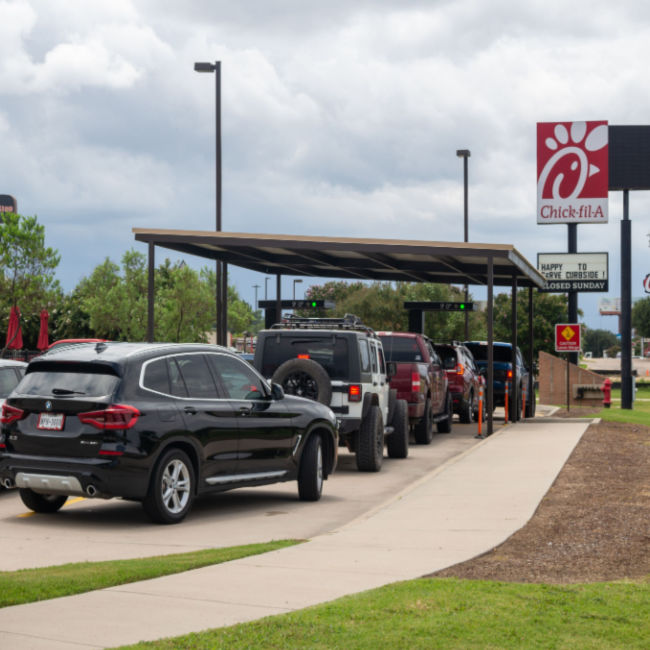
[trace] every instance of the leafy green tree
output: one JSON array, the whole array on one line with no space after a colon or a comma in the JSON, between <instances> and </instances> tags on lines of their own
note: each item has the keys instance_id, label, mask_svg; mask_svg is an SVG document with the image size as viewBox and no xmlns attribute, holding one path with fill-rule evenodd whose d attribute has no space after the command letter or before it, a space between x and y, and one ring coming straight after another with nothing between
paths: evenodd
<instances>
[{"instance_id":1,"label":"leafy green tree","mask_svg":"<svg viewBox=\"0 0 650 650\"><path fill-rule=\"evenodd\" d=\"M632 325L636 330L636 334L645 338L650 338L650 297L646 297L634 303L631 316L632 321Z\"/></svg>"},{"instance_id":2,"label":"leafy green tree","mask_svg":"<svg viewBox=\"0 0 650 650\"><path fill-rule=\"evenodd\" d=\"M565 322L567 318L567 299L565 294L544 293L533 291L533 334L534 356L541 350L555 355L555 324ZM511 315L511 296L508 292L496 295L494 302L494 338L498 341L510 342L512 338ZM524 358L528 358L529 345L528 289L521 289L517 294L517 340Z\"/></svg>"},{"instance_id":3,"label":"leafy green tree","mask_svg":"<svg viewBox=\"0 0 650 650\"><path fill-rule=\"evenodd\" d=\"M61 258L55 249L45 246L45 228L38 223L37 217L23 216L13 213L3 213L0 223L0 312L5 332L11 307L15 305L19 307L21 314L21 323L24 345L28 348L35 348L40 324L40 313L42 309L52 310L57 303L62 293L60 286L54 275Z\"/></svg>"},{"instance_id":4,"label":"leafy green tree","mask_svg":"<svg viewBox=\"0 0 650 650\"><path fill-rule=\"evenodd\" d=\"M582 335L582 347L584 352L591 352L594 357L602 357L604 351L618 344L617 338L615 334L608 330L600 329L593 329L584 327Z\"/></svg>"}]
</instances>

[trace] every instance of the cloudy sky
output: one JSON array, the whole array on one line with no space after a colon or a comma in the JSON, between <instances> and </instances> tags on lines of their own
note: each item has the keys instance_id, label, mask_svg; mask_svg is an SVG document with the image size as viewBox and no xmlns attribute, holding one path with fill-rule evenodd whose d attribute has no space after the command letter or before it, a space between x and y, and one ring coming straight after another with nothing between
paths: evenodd
<instances>
[{"instance_id":1,"label":"cloudy sky","mask_svg":"<svg viewBox=\"0 0 650 650\"><path fill-rule=\"evenodd\" d=\"M223 227L225 231L461 241L463 237L462 164L455 150L469 148L469 241L512 244L535 264L537 253L567 251L566 226L536 224L536 122L608 119L610 124L650 124L650 85L646 74L650 50L650 4L640 1L478 0L328 0L185 0L0 0L0 192L16 196L20 213L37 216L46 229L47 242L63 255L57 276L68 291L107 256L117 262L127 249L147 250L133 239L131 227L214 229L214 76L194 73L194 61L222 61L223 185ZM578 302L588 325L616 330L616 318L597 315L598 298L619 296L621 194L611 192L609 224L578 227L578 250L610 252L610 294L581 294ZM630 198L633 238L632 296L643 296L642 280L650 271L650 202L647 192L634 192ZM231 278L244 298L253 303L255 283L264 288L264 276L234 269ZM286 277L283 292L290 296L292 278Z\"/></svg>"}]
</instances>

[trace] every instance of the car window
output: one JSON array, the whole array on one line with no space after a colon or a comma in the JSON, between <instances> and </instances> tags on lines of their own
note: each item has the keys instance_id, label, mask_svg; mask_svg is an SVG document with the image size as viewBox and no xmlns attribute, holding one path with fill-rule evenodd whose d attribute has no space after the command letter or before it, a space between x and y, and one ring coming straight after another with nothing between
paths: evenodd
<instances>
[{"instance_id":1,"label":"car window","mask_svg":"<svg viewBox=\"0 0 650 650\"><path fill-rule=\"evenodd\" d=\"M361 372L368 373L370 372L370 357L368 345L368 341L364 339L359 339L359 345L361 365Z\"/></svg>"},{"instance_id":2,"label":"car window","mask_svg":"<svg viewBox=\"0 0 650 650\"><path fill-rule=\"evenodd\" d=\"M435 348L435 350L438 354L441 360L441 365L446 369L455 369L456 365L456 353L453 348L440 346Z\"/></svg>"},{"instance_id":3,"label":"car window","mask_svg":"<svg viewBox=\"0 0 650 650\"><path fill-rule=\"evenodd\" d=\"M371 357L371 364L373 374L378 372L377 353L377 348L375 344L374 343L370 343Z\"/></svg>"},{"instance_id":4,"label":"car window","mask_svg":"<svg viewBox=\"0 0 650 650\"><path fill-rule=\"evenodd\" d=\"M386 368L385 359L382 347L378 346L379 361L380 371L381 374L386 374Z\"/></svg>"},{"instance_id":5,"label":"car window","mask_svg":"<svg viewBox=\"0 0 650 650\"><path fill-rule=\"evenodd\" d=\"M4 368L0 368L0 398L6 398L17 385L19 382L19 377L13 367L6 367Z\"/></svg>"},{"instance_id":6,"label":"car window","mask_svg":"<svg viewBox=\"0 0 650 650\"><path fill-rule=\"evenodd\" d=\"M187 392L187 396L191 398L207 399L219 397L215 383L209 369L204 355L200 354L177 355L173 359L178 369Z\"/></svg>"},{"instance_id":7,"label":"car window","mask_svg":"<svg viewBox=\"0 0 650 650\"><path fill-rule=\"evenodd\" d=\"M72 394L96 397L101 397L113 394L120 380L110 369L103 365L59 363L32 362L25 375L17 387L17 391L24 395L49 397L58 394Z\"/></svg>"},{"instance_id":8,"label":"car window","mask_svg":"<svg viewBox=\"0 0 650 650\"><path fill-rule=\"evenodd\" d=\"M149 362L144 369L143 386L151 390L169 395L171 394L167 360L163 358Z\"/></svg>"},{"instance_id":9,"label":"car window","mask_svg":"<svg viewBox=\"0 0 650 650\"><path fill-rule=\"evenodd\" d=\"M233 399L260 400L265 398L266 390L262 381L250 366L250 365L235 358L224 354L220 355L213 354L209 356L211 366L220 380L226 393L226 397Z\"/></svg>"},{"instance_id":10,"label":"car window","mask_svg":"<svg viewBox=\"0 0 650 650\"><path fill-rule=\"evenodd\" d=\"M273 376L278 367L287 360L298 358L312 359L321 365L332 379L348 379L350 372L350 365L348 341L345 336L311 334L302 336L281 336L278 332L278 336L270 336L265 339L261 369L263 376L268 378Z\"/></svg>"},{"instance_id":11,"label":"car window","mask_svg":"<svg viewBox=\"0 0 650 650\"><path fill-rule=\"evenodd\" d=\"M396 362L421 362L423 359L417 340L413 338L401 336L380 336L382 343L386 360Z\"/></svg>"}]
</instances>

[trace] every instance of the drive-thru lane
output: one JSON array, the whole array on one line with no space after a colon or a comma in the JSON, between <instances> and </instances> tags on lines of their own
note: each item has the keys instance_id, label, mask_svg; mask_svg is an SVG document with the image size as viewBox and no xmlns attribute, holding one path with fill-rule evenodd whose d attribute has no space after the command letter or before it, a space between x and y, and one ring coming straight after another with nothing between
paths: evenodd
<instances>
[{"instance_id":1,"label":"drive-thru lane","mask_svg":"<svg viewBox=\"0 0 650 650\"><path fill-rule=\"evenodd\" d=\"M477 425L464 425L454 422L452 434L436 434L429 446L411 445L408 458L401 460L385 458L382 470L378 473L357 472L353 455L342 448L336 473L325 482L322 499L316 503L298 501L296 482L231 491L198 499L189 516L179 525L161 526L150 523L139 503L117 500L70 498L62 510L54 514L34 514L24 506L16 491L0 492L0 542L4 551L0 556L0 571L86 561L97 561L151 556L282 539L308 539L338 528L382 503L441 464L476 444Z\"/></svg>"}]
</instances>

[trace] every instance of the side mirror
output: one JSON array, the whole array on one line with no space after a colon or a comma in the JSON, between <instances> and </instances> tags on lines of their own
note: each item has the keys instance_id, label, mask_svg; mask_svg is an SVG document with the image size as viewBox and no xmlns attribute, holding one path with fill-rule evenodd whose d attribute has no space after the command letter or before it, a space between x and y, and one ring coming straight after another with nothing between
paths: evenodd
<instances>
[{"instance_id":1,"label":"side mirror","mask_svg":"<svg viewBox=\"0 0 650 650\"><path fill-rule=\"evenodd\" d=\"M386 369L387 379L389 380L397 374L397 366L396 362L392 361L386 363Z\"/></svg>"},{"instance_id":2,"label":"side mirror","mask_svg":"<svg viewBox=\"0 0 650 650\"><path fill-rule=\"evenodd\" d=\"M280 400L284 398L285 394L282 386L276 383L271 383L271 397L275 400Z\"/></svg>"}]
</instances>

